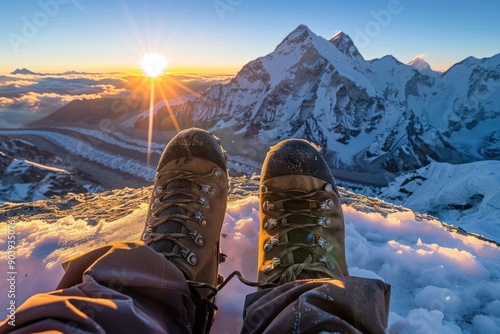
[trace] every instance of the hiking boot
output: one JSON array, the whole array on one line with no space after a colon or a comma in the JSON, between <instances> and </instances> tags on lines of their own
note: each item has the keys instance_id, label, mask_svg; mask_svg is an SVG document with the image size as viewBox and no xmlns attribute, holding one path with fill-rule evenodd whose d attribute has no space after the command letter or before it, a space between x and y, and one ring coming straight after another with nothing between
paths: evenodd
<instances>
[{"instance_id":1,"label":"hiking boot","mask_svg":"<svg viewBox=\"0 0 500 334\"><path fill-rule=\"evenodd\" d=\"M299 139L290 139L281 142L271 148L264 162L261 175L260 204L259 265L258 280L260 284L269 283L282 284L300 279L339 278L349 276L345 258L345 238L343 213L335 180L321 153L321 149L308 141Z\"/></svg>"},{"instance_id":2,"label":"hiking boot","mask_svg":"<svg viewBox=\"0 0 500 334\"><path fill-rule=\"evenodd\" d=\"M218 271L221 256L219 245L220 234L226 210L228 191L228 178L225 155L218 139L207 131L192 128L179 133L167 145L158 164L156 176L144 231L141 239L154 250L162 254L179 268L187 279L197 303L197 318L206 316L210 327L214 309L213 298L216 292L215 288L221 280ZM207 324L198 324L194 327L206 327ZM203 302L207 303L212 305L199 305Z\"/></svg>"}]
</instances>

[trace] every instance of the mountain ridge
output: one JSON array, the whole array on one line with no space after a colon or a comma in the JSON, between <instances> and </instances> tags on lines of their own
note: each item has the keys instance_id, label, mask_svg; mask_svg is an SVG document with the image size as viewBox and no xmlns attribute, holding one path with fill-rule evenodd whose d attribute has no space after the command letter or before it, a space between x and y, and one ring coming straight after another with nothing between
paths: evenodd
<instances>
[{"instance_id":1,"label":"mountain ridge","mask_svg":"<svg viewBox=\"0 0 500 334\"><path fill-rule=\"evenodd\" d=\"M35 75L39 76L52 75L58 76L71 75L84 75L99 74L103 74L101 73L81 72L73 70L69 70L64 72L50 73L46 73L34 72L26 68L15 68L17 69L13 71L9 74L16 75L16 74L27 75Z\"/></svg>"},{"instance_id":2,"label":"mountain ridge","mask_svg":"<svg viewBox=\"0 0 500 334\"><path fill-rule=\"evenodd\" d=\"M463 163L487 159L500 159L500 157L483 152L497 152L497 143L488 142L495 147L485 151L479 142L471 149L464 137L473 136L486 143L489 138L496 138L495 131L481 128L488 120L499 125L500 118L496 108L500 101L498 95L475 96L477 90L492 89L499 81L500 58L494 57L476 61L469 59L454 66L440 76L423 74L417 69L402 63L392 56L366 62L347 35L341 31L328 41L316 35L303 24L292 32L269 54L247 63L229 83L212 87L195 100L172 108L179 118L191 117L194 124L200 124L214 131L227 131L264 144L275 143L284 138L299 137L311 140L323 146L330 156L330 166L375 174L382 172L397 174L418 169L433 161ZM459 78L449 79L455 71L460 71ZM489 82L490 88L482 87L484 81ZM465 124L456 125L457 119ZM464 99L462 89L466 88Z\"/></svg>"},{"instance_id":3,"label":"mountain ridge","mask_svg":"<svg viewBox=\"0 0 500 334\"><path fill-rule=\"evenodd\" d=\"M233 144L230 152L255 160L263 160L268 146L286 138L299 137L313 141L323 147L330 167L340 171L340 177L384 186L401 174L419 169L434 161L458 164L491 159L500 161L500 94L494 94L500 86L500 55L481 59L470 57L456 64L440 75L428 75L390 55L366 61L347 34L339 32L328 40L316 35L305 25L300 25L279 43L272 52L249 62L227 83L214 85L194 98L171 106L159 108L155 114L154 127L155 131L167 131L194 126L206 128ZM147 113L135 114L129 119L120 119L120 127L134 127L143 130L149 122ZM84 116L72 115L73 124L80 117L87 123ZM98 124L99 112L92 123Z\"/></svg>"}]
</instances>

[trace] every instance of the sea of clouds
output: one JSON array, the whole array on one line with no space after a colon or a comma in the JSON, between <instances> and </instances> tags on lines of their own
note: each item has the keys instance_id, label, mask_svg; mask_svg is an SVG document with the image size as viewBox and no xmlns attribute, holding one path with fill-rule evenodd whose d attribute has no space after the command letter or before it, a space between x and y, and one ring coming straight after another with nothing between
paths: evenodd
<instances>
[{"instance_id":1,"label":"sea of clouds","mask_svg":"<svg viewBox=\"0 0 500 334\"><path fill-rule=\"evenodd\" d=\"M63 107L73 100L90 99L96 99L108 97L122 97L130 92L130 81L137 79L137 75L122 73L63 73L61 74L14 74L0 75L0 128L15 128L22 127L31 122L38 120ZM228 76L212 75L174 74L169 77L188 87L190 91L197 93L206 89L215 83L222 82L228 80Z\"/></svg>"}]
</instances>

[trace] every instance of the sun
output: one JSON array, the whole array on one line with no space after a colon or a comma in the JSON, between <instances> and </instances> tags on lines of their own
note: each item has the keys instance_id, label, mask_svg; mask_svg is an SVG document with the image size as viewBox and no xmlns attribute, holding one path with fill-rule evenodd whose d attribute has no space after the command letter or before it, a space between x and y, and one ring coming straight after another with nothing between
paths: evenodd
<instances>
[{"instance_id":1,"label":"sun","mask_svg":"<svg viewBox=\"0 0 500 334\"><path fill-rule=\"evenodd\" d=\"M146 76L153 78L160 76L164 72L167 67L167 62L165 58L161 55L156 53L149 53L143 57L140 61L140 65L142 70Z\"/></svg>"}]
</instances>

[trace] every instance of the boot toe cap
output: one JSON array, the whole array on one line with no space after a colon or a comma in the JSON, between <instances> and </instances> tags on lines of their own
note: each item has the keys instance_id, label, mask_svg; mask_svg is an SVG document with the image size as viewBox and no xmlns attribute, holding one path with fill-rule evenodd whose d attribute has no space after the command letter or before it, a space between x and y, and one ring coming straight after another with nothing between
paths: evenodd
<instances>
[{"instance_id":1,"label":"boot toe cap","mask_svg":"<svg viewBox=\"0 0 500 334\"><path fill-rule=\"evenodd\" d=\"M192 157L203 158L216 164L222 168L224 172L227 172L225 158L219 140L208 131L196 128L191 128L180 132L170 141L163 153L158 165L157 170L159 170L170 161L183 158Z\"/></svg>"},{"instance_id":2,"label":"boot toe cap","mask_svg":"<svg viewBox=\"0 0 500 334\"><path fill-rule=\"evenodd\" d=\"M334 179L328 166L321 153L321 148L314 144L304 139L288 139L278 143L271 148L264 162L262 172L262 176L264 180L279 176L292 175L307 175L316 177L331 183Z\"/></svg>"}]
</instances>

